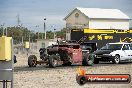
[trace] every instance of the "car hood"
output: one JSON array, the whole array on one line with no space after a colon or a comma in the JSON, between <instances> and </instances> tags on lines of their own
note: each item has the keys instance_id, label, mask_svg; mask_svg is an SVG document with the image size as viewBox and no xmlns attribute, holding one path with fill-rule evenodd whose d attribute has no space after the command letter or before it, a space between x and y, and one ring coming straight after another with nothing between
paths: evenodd
<instances>
[{"instance_id":1,"label":"car hood","mask_svg":"<svg viewBox=\"0 0 132 88\"><path fill-rule=\"evenodd\" d=\"M97 51L93 52L93 54L101 55L104 54L109 54L115 50L95 50Z\"/></svg>"}]
</instances>

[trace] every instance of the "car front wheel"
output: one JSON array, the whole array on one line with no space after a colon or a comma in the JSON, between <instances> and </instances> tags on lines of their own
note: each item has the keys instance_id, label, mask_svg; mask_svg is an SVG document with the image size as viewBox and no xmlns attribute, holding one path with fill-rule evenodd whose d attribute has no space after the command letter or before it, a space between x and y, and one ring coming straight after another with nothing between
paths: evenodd
<instances>
[{"instance_id":1,"label":"car front wheel","mask_svg":"<svg viewBox=\"0 0 132 88\"><path fill-rule=\"evenodd\" d=\"M94 58L94 64L99 64L99 60L96 58Z\"/></svg>"},{"instance_id":2,"label":"car front wheel","mask_svg":"<svg viewBox=\"0 0 132 88\"><path fill-rule=\"evenodd\" d=\"M119 64L120 62L120 56L119 55L115 55L115 56L113 60L114 65L115 64Z\"/></svg>"},{"instance_id":3,"label":"car front wheel","mask_svg":"<svg viewBox=\"0 0 132 88\"><path fill-rule=\"evenodd\" d=\"M30 55L28 58L28 63L29 67L36 67L37 63L37 57L34 55Z\"/></svg>"}]
</instances>

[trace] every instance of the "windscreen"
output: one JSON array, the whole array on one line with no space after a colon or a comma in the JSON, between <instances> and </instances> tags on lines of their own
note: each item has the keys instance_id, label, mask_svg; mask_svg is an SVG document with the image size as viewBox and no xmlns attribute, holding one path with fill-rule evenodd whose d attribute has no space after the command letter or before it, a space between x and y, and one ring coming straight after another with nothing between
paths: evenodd
<instances>
[{"instance_id":1,"label":"windscreen","mask_svg":"<svg viewBox=\"0 0 132 88\"><path fill-rule=\"evenodd\" d=\"M130 50L132 50L132 44L128 45L130 46Z\"/></svg>"},{"instance_id":2,"label":"windscreen","mask_svg":"<svg viewBox=\"0 0 132 88\"><path fill-rule=\"evenodd\" d=\"M121 50L123 44L107 44L107 45L101 48L101 50Z\"/></svg>"}]
</instances>

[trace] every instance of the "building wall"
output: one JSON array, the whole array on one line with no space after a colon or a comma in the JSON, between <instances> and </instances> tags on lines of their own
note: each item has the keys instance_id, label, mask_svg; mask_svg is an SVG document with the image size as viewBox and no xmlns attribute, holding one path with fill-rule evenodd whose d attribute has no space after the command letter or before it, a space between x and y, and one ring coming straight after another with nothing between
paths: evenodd
<instances>
[{"instance_id":1,"label":"building wall","mask_svg":"<svg viewBox=\"0 0 132 88\"><path fill-rule=\"evenodd\" d=\"M129 20L125 20L113 19L115 20L109 19L97 19L95 18L91 19L90 17L90 19L84 15L84 14L77 10L73 11L73 12L66 20L66 27L69 28L75 29L78 28L83 28L98 29L123 29L124 30L129 29ZM77 12L79 15L77 18L75 15Z\"/></svg>"},{"instance_id":2,"label":"building wall","mask_svg":"<svg viewBox=\"0 0 132 88\"><path fill-rule=\"evenodd\" d=\"M71 40L70 33L66 33L66 40Z\"/></svg>"},{"instance_id":3,"label":"building wall","mask_svg":"<svg viewBox=\"0 0 132 88\"><path fill-rule=\"evenodd\" d=\"M72 27L76 26L81 27L83 26L84 27L88 28L88 22L89 22L87 17L79 11L77 10L75 10L66 20L66 26L71 28ZM77 18L75 15L77 12L79 15Z\"/></svg>"},{"instance_id":4,"label":"building wall","mask_svg":"<svg viewBox=\"0 0 132 88\"><path fill-rule=\"evenodd\" d=\"M101 20L95 19L93 19L89 21L89 28L92 29L119 29L128 30L129 28L129 20L109 20L111 19L107 20L103 20L99 19Z\"/></svg>"},{"instance_id":5,"label":"building wall","mask_svg":"<svg viewBox=\"0 0 132 88\"><path fill-rule=\"evenodd\" d=\"M38 50L41 48L46 48L51 45L54 44L56 44L56 41L50 40L38 40L37 42L37 46Z\"/></svg>"}]
</instances>

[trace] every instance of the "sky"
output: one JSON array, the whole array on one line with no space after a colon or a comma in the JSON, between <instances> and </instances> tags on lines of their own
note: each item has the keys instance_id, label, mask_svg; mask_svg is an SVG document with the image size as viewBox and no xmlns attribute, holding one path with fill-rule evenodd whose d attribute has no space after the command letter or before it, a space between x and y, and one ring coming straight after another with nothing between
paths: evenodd
<instances>
[{"instance_id":1,"label":"sky","mask_svg":"<svg viewBox=\"0 0 132 88\"><path fill-rule=\"evenodd\" d=\"M0 0L0 25L5 24L4 27L11 26L17 26L17 16L19 13L20 23L21 25L30 29L30 30L34 30L36 32L40 31L42 32L43 30L44 18L46 18L46 22L45 20L46 26L46 30L51 30L55 29L59 30L65 27L65 21L63 20L66 16L67 15L76 7L94 8L98 8L113 9L118 9L122 11L126 14L131 18L132 18L132 0ZM132 28L132 23L130 20L130 25Z\"/></svg>"}]
</instances>

